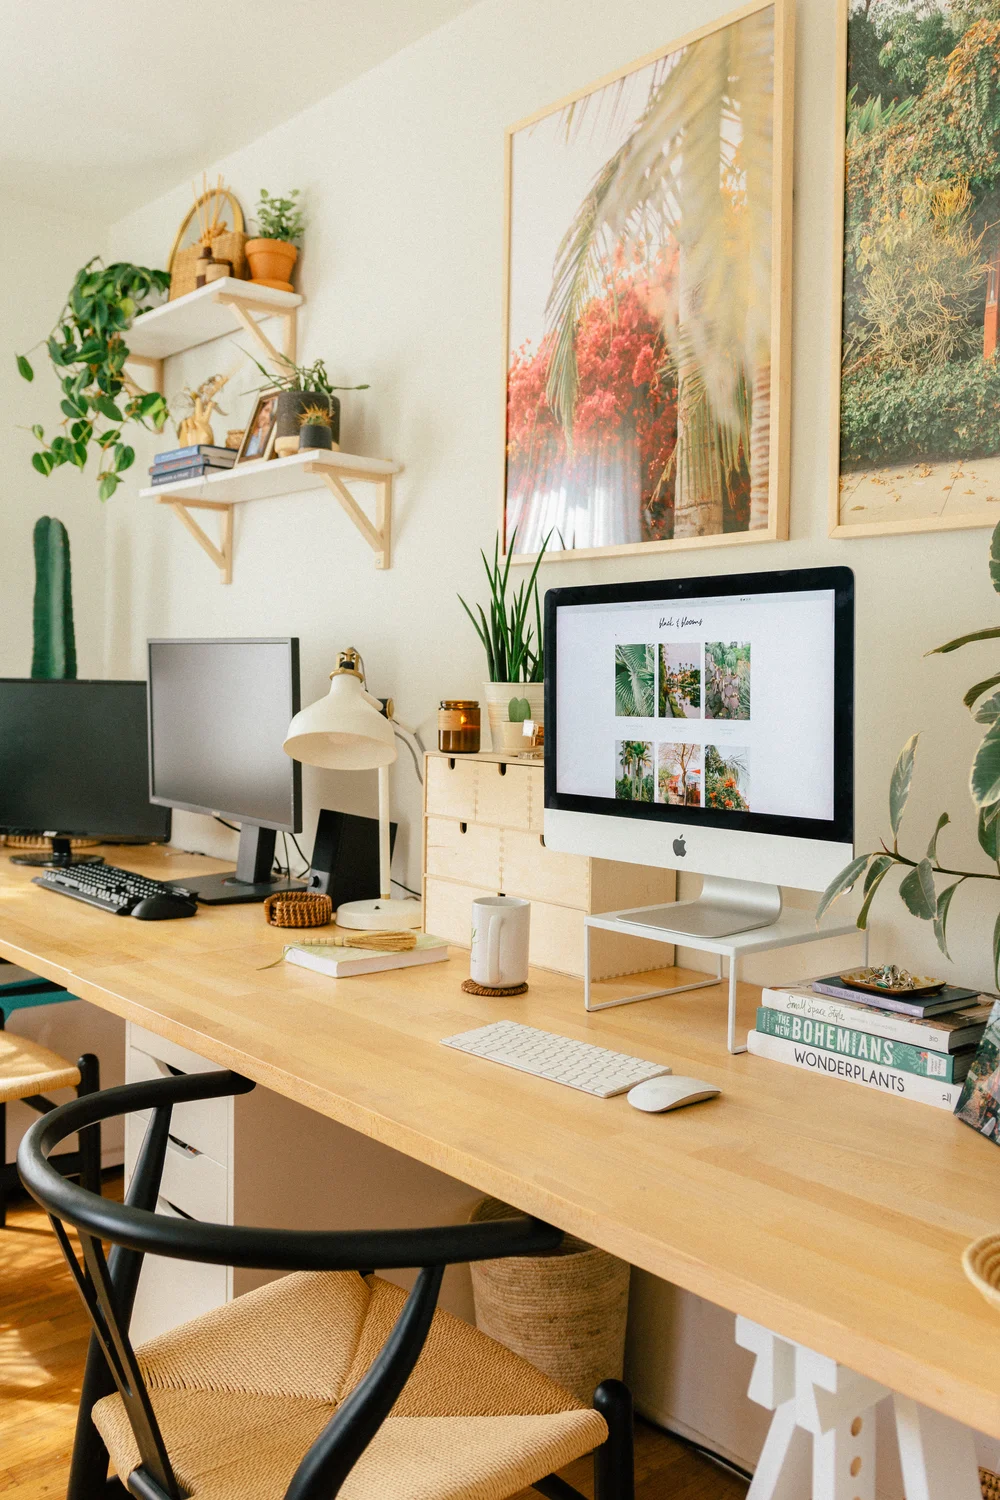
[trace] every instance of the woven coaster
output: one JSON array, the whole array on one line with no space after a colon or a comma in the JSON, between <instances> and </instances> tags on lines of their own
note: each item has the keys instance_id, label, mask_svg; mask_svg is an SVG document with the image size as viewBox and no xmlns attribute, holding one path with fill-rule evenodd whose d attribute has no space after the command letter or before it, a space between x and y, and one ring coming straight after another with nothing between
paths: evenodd
<instances>
[{"instance_id":1,"label":"woven coaster","mask_svg":"<svg viewBox=\"0 0 1000 1500\"><path fill-rule=\"evenodd\" d=\"M527 992L529 985L525 982L512 986L495 988L481 985L470 978L464 981L461 987L464 992L475 995L490 997L504 997L518 995Z\"/></svg>"}]
</instances>

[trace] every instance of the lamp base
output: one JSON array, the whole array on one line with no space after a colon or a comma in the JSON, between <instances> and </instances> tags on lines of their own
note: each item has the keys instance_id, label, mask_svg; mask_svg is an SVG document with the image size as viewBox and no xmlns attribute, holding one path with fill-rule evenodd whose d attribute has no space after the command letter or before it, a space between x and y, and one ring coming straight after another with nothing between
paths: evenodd
<instances>
[{"instance_id":1,"label":"lamp base","mask_svg":"<svg viewBox=\"0 0 1000 1500\"><path fill-rule=\"evenodd\" d=\"M380 898L350 902L341 905L336 912L337 926L351 929L375 931L393 931L420 928L423 920L423 909L421 901Z\"/></svg>"}]
</instances>

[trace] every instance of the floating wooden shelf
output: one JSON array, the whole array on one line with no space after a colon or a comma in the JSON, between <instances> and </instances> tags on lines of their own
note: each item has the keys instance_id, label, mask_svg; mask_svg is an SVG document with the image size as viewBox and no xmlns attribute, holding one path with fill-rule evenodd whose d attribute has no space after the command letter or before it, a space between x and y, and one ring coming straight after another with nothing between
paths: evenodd
<instances>
[{"instance_id":1,"label":"floating wooden shelf","mask_svg":"<svg viewBox=\"0 0 1000 1500\"><path fill-rule=\"evenodd\" d=\"M153 388L163 391L163 360L202 344L241 330L248 333L268 359L280 364L282 357L295 361L296 353L296 311L303 301L301 295L281 291L227 276L137 317L128 333L129 362L151 369ZM282 348L278 349L261 327L261 321L276 317L283 320Z\"/></svg>"},{"instance_id":2,"label":"floating wooden shelf","mask_svg":"<svg viewBox=\"0 0 1000 1500\"><path fill-rule=\"evenodd\" d=\"M306 450L275 460L249 462L212 475L143 489L139 496L169 505L218 568L223 584L232 582L233 506L249 501L286 497L294 493L326 487L339 502L374 552L376 569L389 569L391 560L392 480L402 467L390 461L321 450ZM374 484L376 491L374 523L367 516L347 487L349 480ZM213 510L221 513L220 545L216 546L191 514L192 510Z\"/></svg>"}]
</instances>

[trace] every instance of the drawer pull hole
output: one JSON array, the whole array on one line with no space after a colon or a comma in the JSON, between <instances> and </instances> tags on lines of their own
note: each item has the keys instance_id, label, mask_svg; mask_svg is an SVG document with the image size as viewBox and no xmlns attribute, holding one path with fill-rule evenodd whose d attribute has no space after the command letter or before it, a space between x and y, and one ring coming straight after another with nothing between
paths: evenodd
<instances>
[{"instance_id":1,"label":"drawer pull hole","mask_svg":"<svg viewBox=\"0 0 1000 1500\"><path fill-rule=\"evenodd\" d=\"M202 1153L179 1138L170 1133L168 1140L171 1146L177 1151L190 1158L199 1157Z\"/></svg>"},{"instance_id":2,"label":"drawer pull hole","mask_svg":"<svg viewBox=\"0 0 1000 1500\"><path fill-rule=\"evenodd\" d=\"M498 768L500 776L505 776L507 772L507 766L505 762L500 762Z\"/></svg>"},{"instance_id":3,"label":"drawer pull hole","mask_svg":"<svg viewBox=\"0 0 1000 1500\"><path fill-rule=\"evenodd\" d=\"M448 766L450 770L455 770L456 760L453 756L448 759Z\"/></svg>"},{"instance_id":4,"label":"drawer pull hole","mask_svg":"<svg viewBox=\"0 0 1000 1500\"><path fill-rule=\"evenodd\" d=\"M184 1219L195 1222L194 1216L181 1209L169 1200L164 1197L163 1201L172 1212Z\"/></svg>"},{"instance_id":5,"label":"drawer pull hole","mask_svg":"<svg viewBox=\"0 0 1000 1500\"><path fill-rule=\"evenodd\" d=\"M539 834L539 843L542 848L546 847L544 834Z\"/></svg>"},{"instance_id":6,"label":"drawer pull hole","mask_svg":"<svg viewBox=\"0 0 1000 1500\"><path fill-rule=\"evenodd\" d=\"M467 831L468 826L466 822L460 822L459 826L460 828L460 832L464 835Z\"/></svg>"}]
</instances>

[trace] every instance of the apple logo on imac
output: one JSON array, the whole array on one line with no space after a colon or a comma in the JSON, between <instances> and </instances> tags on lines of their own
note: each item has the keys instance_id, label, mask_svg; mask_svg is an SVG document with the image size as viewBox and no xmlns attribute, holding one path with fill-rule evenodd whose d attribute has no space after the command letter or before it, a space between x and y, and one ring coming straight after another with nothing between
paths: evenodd
<instances>
[{"instance_id":1,"label":"apple logo on imac","mask_svg":"<svg viewBox=\"0 0 1000 1500\"><path fill-rule=\"evenodd\" d=\"M676 856L681 857L686 856L687 851L684 837L682 836L674 839L672 844L673 852Z\"/></svg>"}]
</instances>

